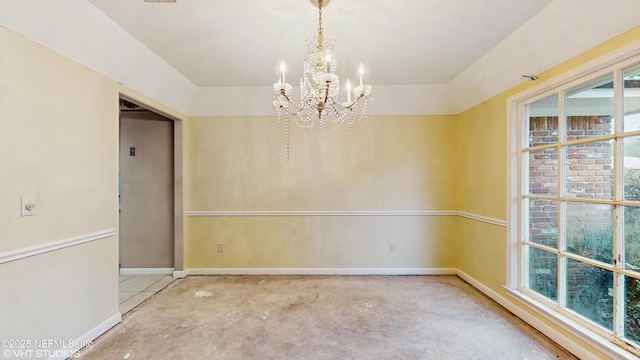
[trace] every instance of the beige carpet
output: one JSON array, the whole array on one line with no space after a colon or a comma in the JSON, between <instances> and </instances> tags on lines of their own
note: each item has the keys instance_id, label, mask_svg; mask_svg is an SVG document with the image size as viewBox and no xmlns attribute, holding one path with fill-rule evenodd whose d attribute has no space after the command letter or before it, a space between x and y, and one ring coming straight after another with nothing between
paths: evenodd
<instances>
[{"instance_id":1,"label":"beige carpet","mask_svg":"<svg viewBox=\"0 0 640 360\"><path fill-rule=\"evenodd\" d=\"M571 355L455 276L191 276L175 282L125 317L123 322L95 342L92 347L81 352L80 357L86 359L486 359L574 359Z\"/></svg>"}]
</instances>

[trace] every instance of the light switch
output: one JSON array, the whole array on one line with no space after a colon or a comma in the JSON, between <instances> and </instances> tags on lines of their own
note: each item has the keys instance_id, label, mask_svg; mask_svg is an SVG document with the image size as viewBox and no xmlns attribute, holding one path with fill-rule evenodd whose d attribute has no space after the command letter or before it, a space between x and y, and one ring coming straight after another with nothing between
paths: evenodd
<instances>
[{"instance_id":1,"label":"light switch","mask_svg":"<svg viewBox=\"0 0 640 360\"><path fill-rule=\"evenodd\" d=\"M25 196L21 198L21 216L31 216L36 215L36 201L35 196Z\"/></svg>"}]
</instances>

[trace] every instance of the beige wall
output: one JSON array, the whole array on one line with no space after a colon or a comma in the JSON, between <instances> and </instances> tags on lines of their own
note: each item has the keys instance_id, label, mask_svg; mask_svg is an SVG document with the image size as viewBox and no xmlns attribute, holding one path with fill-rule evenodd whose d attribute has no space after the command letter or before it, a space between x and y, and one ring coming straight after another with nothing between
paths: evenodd
<instances>
[{"instance_id":1,"label":"beige wall","mask_svg":"<svg viewBox=\"0 0 640 360\"><path fill-rule=\"evenodd\" d=\"M0 339L77 339L118 313L117 285L117 175L117 103L118 99L117 84L5 29L0 27L0 137L0 260L0 319ZM37 216L20 217L20 197L35 195ZM96 231L103 233L98 239L48 252L46 247L79 239L90 239ZM41 254L21 257L34 249L45 250Z\"/></svg>"},{"instance_id":2,"label":"beige wall","mask_svg":"<svg viewBox=\"0 0 640 360\"><path fill-rule=\"evenodd\" d=\"M452 116L369 116L368 121L359 123L351 133L347 128L327 132L324 143L320 133L292 127L290 160L286 159L284 123L279 130L274 117L216 117L191 119L186 131L188 210L209 212L238 211L244 216L190 216L187 221L186 268L247 267L342 268L364 267L379 268L396 267L427 268L455 266L455 256L452 245L455 238L455 219L445 216L397 216L397 211L448 211L455 207L455 123ZM256 211L286 211L290 212L315 211L338 211L337 215L267 217L248 214ZM383 211L387 216L345 216L344 211ZM389 254L388 243L396 243L397 253ZM218 253L216 247L219 242L226 246L223 254Z\"/></svg>"}]
</instances>

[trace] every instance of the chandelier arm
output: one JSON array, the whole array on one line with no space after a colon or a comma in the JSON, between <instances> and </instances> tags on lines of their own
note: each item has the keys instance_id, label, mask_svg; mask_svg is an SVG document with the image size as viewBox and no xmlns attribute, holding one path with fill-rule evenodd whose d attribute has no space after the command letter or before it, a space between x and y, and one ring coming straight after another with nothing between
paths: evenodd
<instances>
[{"instance_id":1,"label":"chandelier arm","mask_svg":"<svg viewBox=\"0 0 640 360\"><path fill-rule=\"evenodd\" d=\"M340 107L341 109L348 110L352 110L352 109L362 98L366 98L366 97L362 92L358 97L349 104L347 105L345 105L341 103L336 99L332 97L331 99L333 103Z\"/></svg>"},{"instance_id":2,"label":"chandelier arm","mask_svg":"<svg viewBox=\"0 0 640 360\"><path fill-rule=\"evenodd\" d=\"M300 105L296 105L288 101L287 106L285 106L281 105L280 108L281 109L285 110L287 113L293 116L297 116L301 114L302 112L302 108L304 108ZM294 111L293 111L289 108L293 107L294 109Z\"/></svg>"},{"instance_id":3,"label":"chandelier arm","mask_svg":"<svg viewBox=\"0 0 640 360\"><path fill-rule=\"evenodd\" d=\"M328 100L324 103L330 103L331 106L340 108L341 109L348 109L348 107L346 107L342 104L333 96L332 96L328 98Z\"/></svg>"},{"instance_id":4,"label":"chandelier arm","mask_svg":"<svg viewBox=\"0 0 640 360\"><path fill-rule=\"evenodd\" d=\"M285 98L287 99L286 106L281 104L278 108L285 110L289 114L295 116L301 115L305 107L312 107L315 103L315 98L310 96L306 98L299 104L293 103L285 94ZM295 110L293 111L291 110L292 106Z\"/></svg>"},{"instance_id":5,"label":"chandelier arm","mask_svg":"<svg viewBox=\"0 0 640 360\"><path fill-rule=\"evenodd\" d=\"M284 89L282 89L279 95L284 97L286 99L287 103L291 103L291 99L290 98L286 93Z\"/></svg>"},{"instance_id":6,"label":"chandelier arm","mask_svg":"<svg viewBox=\"0 0 640 360\"><path fill-rule=\"evenodd\" d=\"M363 93L361 93L348 107L351 109L354 105L362 99L365 98L366 100L366 95Z\"/></svg>"},{"instance_id":7,"label":"chandelier arm","mask_svg":"<svg viewBox=\"0 0 640 360\"><path fill-rule=\"evenodd\" d=\"M285 110L288 114L295 116L299 115L300 113L300 111L292 111L287 107L281 106L280 108Z\"/></svg>"}]
</instances>

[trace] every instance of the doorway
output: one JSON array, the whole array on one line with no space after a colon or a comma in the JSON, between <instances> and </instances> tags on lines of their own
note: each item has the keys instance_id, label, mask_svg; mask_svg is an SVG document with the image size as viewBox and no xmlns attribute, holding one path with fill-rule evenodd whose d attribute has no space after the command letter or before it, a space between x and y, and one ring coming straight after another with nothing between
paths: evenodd
<instances>
[{"instance_id":1,"label":"doorway","mask_svg":"<svg viewBox=\"0 0 640 360\"><path fill-rule=\"evenodd\" d=\"M120 218L119 237L119 251L120 273L124 275L149 275L172 274L175 270L175 231L174 156L174 121L161 115L125 100L121 100L120 113L119 194L119 214Z\"/></svg>"}]
</instances>

